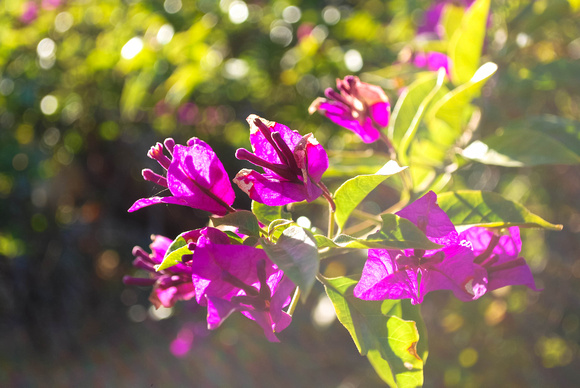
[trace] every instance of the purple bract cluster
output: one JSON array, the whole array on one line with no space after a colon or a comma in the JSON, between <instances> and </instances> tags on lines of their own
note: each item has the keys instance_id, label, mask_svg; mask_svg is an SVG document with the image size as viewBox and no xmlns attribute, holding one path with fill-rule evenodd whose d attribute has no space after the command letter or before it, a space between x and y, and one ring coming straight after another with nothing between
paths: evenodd
<instances>
[{"instance_id":1,"label":"purple bract cluster","mask_svg":"<svg viewBox=\"0 0 580 388\"><path fill-rule=\"evenodd\" d=\"M487 292L508 285L524 285L536 290L531 272L524 259L519 256L521 245L518 227L510 227L505 235L499 235L485 228L473 227L459 234L447 215L437 204L436 193L430 192L395 214L412 222L425 233L428 239L443 247L435 250L423 250L415 249L403 250L371 249L360 280L353 293L356 297L367 300L400 299L410 299L413 304L421 303L425 294L437 290L451 290L457 298L463 301L469 301L477 299Z\"/></svg>"},{"instance_id":2,"label":"purple bract cluster","mask_svg":"<svg viewBox=\"0 0 580 388\"><path fill-rule=\"evenodd\" d=\"M207 307L208 329L215 329L232 313L237 311L259 324L269 341L278 341L276 335L290 324L291 316L284 309L289 305L295 285L261 248L239 243L246 237L238 233L232 237L217 228L208 227L182 233L174 246L171 239L161 236L152 236L151 254L138 247L133 248L134 266L149 273L147 278L125 276L125 284L154 287L149 300L157 307L171 307L179 300L195 300L199 305ZM489 229L474 227L458 233L447 215L437 204L437 194L430 192L396 213L401 217L412 222L433 242L442 247L431 250L368 249L368 257L360 281L354 289L354 296L365 300L410 299L413 304L421 303L428 292L438 290L450 290L462 301L476 300L487 292L504 286L520 284L535 289L532 274L524 259L519 256L521 245L518 227L512 227L501 233ZM311 202L322 196L334 207L332 196L321 180L329 165L327 153L311 134L302 135L281 124L252 115L248 117L252 150L238 149L235 156L262 168L264 172L244 168L232 179L252 200L271 206L279 206L302 201ZM221 216L237 211L232 207L235 196L229 177L222 163L209 145L197 138L190 139L186 145L180 145L170 138L150 148L148 156L159 163L166 172L162 175L145 168L142 172L143 178L167 189L170 195L138 199L128 211L133 211L155 204L175 204L203 210ZM320 111L333 121L356 132L366 143L380 138L380 129L388 125L390 110L388 99L380 87L363 83L353 75L337 81L338 92L326 90L327 99L317 99L311 106L312 111ZM177 249L187 249L175 265L159 269L164 260Z\"/></svg>"}]
</instances>

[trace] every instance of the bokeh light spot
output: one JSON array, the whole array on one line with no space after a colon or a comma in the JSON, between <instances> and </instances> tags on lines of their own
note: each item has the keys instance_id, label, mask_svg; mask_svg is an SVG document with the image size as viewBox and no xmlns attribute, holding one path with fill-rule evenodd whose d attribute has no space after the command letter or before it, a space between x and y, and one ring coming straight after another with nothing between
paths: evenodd
<instances>
[{"instance_id":1,"label":"bokeh light spot","mask_svg":"<svg viewBox=\"0 0 580 388\"><path fill-rule=\"evenodd\" d=\"M322 11L322 15L323 19L327 24L332 25L338 23L341 17L340 12L336 7L332 6L326 6Z\"/></svg>"},{"instance_id":2,"label":"bokeh light spot","mask_svg":"<svg viewBox=\"0 0 580 388\"><path fill-rule=\"evenodd\" d=\"M249 11L247 6L245 2L241 1L235 1L230 4L228 12L229 18L232 23L236 24L240 24L247 20L249 15Z\"/></svg>"},{"instance_id":3,"label":"bokeh light spot","mask_svg":"<svg viewBox=\"0 0 580 388\"><path fill-rule=\"evenodd\" d=\"M160 27L156 36L156 38L157 42L163 45L169 43L172 39L174 35L174 29L172 25L170 24L165 24Z\"/></svg>"},{"instance_id":4,"label":"bokeh light spot","mask_svg":"<svg viewBox=\"0 0 580 388\"><path fill-rule=\"evenodd\" d=\"M296 221L296 222L299 226L303 228L310 229L312 225L311 221L308 217L302 216L300 216Z\"/></svg>"},{"instance_id":5,"label":"bokeh light spot","mask_svg":"<svg viewBox=\"0 0 580 388\"><path fill-rule=\"evenodd\" d=\"M55 18L54 25L55 23L55 30L60 33L63 33L69 30L72 26L74 22L74 19L72 15L68 12L60 12Z\"/></svg>"},{"instance_id":6,"label":"bokeh light spot","mask_svg":"<svg viewBox=\"0 0 580 388\"><path fill-rule=\"evenodd\" d=\"M459 363L462 367L467 368L471 367L472 366L477 362L478 358L478 352L474 349L470 347L461 351L458 358Z\"/></svg>"},{"instance_id":7,"label":"bokeh light spot","mask_svg":"<svg viewBox=\"0 0 580 388\"><path fill-rule=\"evenodd\" d=\"M285 47L289 45L292 41L293 36L292 31L288 26L282 25L275 25L270 31L270 37L271 41L275 43Z\"/></svg>"},{"instance_id":8,"label":"bokeh light spot","mask_svg":"<svg viewBox=\"0 0 580 388\"><path fill-rule=\"evenodd\" d=\"M170 307L168 308L161 306L159 308L155 308L153 305L149 307L148 313L151 319L157 321L169 318L173 315L173 308Z\"/></svg>"},{"instance_id":9,"label":"bokeh light spot","mask_svg":"<svg viewBox=\"0 0 580 388\"><path fill-rule=\"evenodd\" d=\"M489 326L494 326L501 322L505 318L505 314L507 310L507 304L504 300L498 299L491 302L487 308L484 315L485 321Z\"/></svg>"},{"instance_id":10,"label":"bokeh light spot","mask_svg":"<svg viewBox=\"0 0 580 388\"><path fill-rule=\"evenodd\" d=\"M96 263L96 271L98 276L103 279L108 279L112 278L115 274L117 270L120 260L119 255L116 251L112 250L106 250L98 256Z\"/></svg>"},{"instance_id":11,"label":"bokeh light spot","mask_svg":"<svg viewBox=\"0 0 580 388\"><path fill-rule=\"evenodd\" d=\"M240 79L246 76L249 70L249 66L245 60L234 58L230 58L232 59L227 60L224 67L225 74L223 75L227 78L232 79Z\"/></svg>"},{"instance_id":12,"label":"bokeh light spot","mask_svg":"<svg viewBox=\"0 0 580 388\"><path fill-rule=\"evenodd\" d=\"M351 49L346 52L344 56L344 62L347 69L353 72L357 72L361 70L363 66L363 60L361 55L357 50Z\"/></svg>"},{"instance_id":13,"label":"bokeh light spot","mask_svg":"<svg viewBox=\"0 0 580 388\"><path fill-rule=\"evenodd\" d=\"M336 320L336 314L332 302L324 292L319 298L316 305L312 311L311 317L313 322L316 327L323 329L328 327Z\"/></svg>"},{"instance_id":14,"label":"bokeh light spot","mask_svg":"<svg viewBox=\"0 0 580 388\"><path fill-rule=\"evenodd\" d=\"M282 14L282 18L288 23L295 23L299 21L302 15L301 11L298 7L294 6L288 6L283 10Z\"/></svg>"},{"instance_id":15,"label":"bokeh light spot","mask_svg":"<svg viewBox=\"0 0 580 388\"><path fill-rule=\"evenodd\" d=\"M40 58L48 58L55 54L56 50L56 45L54 41L52 39L48 38L44 38L38 43L37 48L37 53Z\"/></svg>"},{"instance_id":16,"label":"bokeh light spot","mask_svg":"<svg viewBox=\"0 0 580 388\"><path fill-rule=\"evenodd\" d=\"M28 156L27 155L23 153L19 153L14 156L12 160L12 165L15 170L20 171L24 170L28 166L29 160Z\"/></svg>"},{"instance_id":17,"label":"bokeh light spot","mask_svg":"<svg viewBox=\"0 0 580 388\"><path fill-rule=\"evenodd\" d=\"M50 147L55 146L58 142L60 139L60 132L57 128L51 127L46 130L43 135L43 140L46 145Z\"/></svg>"},{"instance_id":18,"label":"bokeh light spot","mask_svg":"<svg viewBox=\"0 0 580 388\"><path fill-rule=\"evenodd\" d=\"M143 48L143 42L142 38L138 37L133 37L124 45L121 51L121 56L125 59L129 60L135 57Z\"/></svg>"},{"instance_id":19,"label":"bokeh light spot","mask_svg":"<svg viewBox=\"0 0 580 388\"><path fill-rule=\"evenodd\" d=\"M51 95L45 95L47 96L43 97L40 103L40 108L43 114L47 115L51 115L55 113L57 111L58 107L58 100L55 96Z\"/></svg>"},{"instance_id":20,"label":"bokeh light spot","mask_svg":"<svg viewBox=\"0 0 580 388\"><path fill-rule=\"evenodd\" d=\"M164 8L166 12L170 14L174 14L180 11L182 7L182 1L180 0L165 0L164 4Z\"/></svg>"},{"instance_id":21,"label":"bokeh light spot","mask_svg":"<svg viewBox=\"0 0 580 388\"><path fill-rule=\"evenodd\" d=\"M136 304L135 304L128 309L128 316L130 320L137 323L142 322L146 319L147 315L146 309L142 305Z\"/></svg>"},{"instance_id":22,"label":"bokeh light spot","mask_svg":"<svg viewBox=\"0 0 580 388\"><path fill-rule=\"evenodd\" d=\"M107 121L100 125L99 132L100 135L103 139L111 141L117 139L120 133L120 131L119 127L117 123L113 121Z\"/></svg>"},{"instance_id":23,"label":"bokeh light spot","mask_svg":"<svg viewBox=\"0 0 580 388\"><path fill-rule=\"evenodd\" d=\"M462 327L464 323L464 320L462 316L453 312L448 314L443 318L441 323L443 327L446 332L452 332L456 331Z\"/></svg>"},{"instance_id":24,"label":"bokeh light spot","mask_svg":"<svg viewBox=\"0 0 580 388\"><path fill-rule=\"evenodd\" d=\"M21 124L17 129L15 135L16 140L21 144L28 144L33 140L34 136L34 129L31 125L25 124Z\"/></svg>"}]
</instances>

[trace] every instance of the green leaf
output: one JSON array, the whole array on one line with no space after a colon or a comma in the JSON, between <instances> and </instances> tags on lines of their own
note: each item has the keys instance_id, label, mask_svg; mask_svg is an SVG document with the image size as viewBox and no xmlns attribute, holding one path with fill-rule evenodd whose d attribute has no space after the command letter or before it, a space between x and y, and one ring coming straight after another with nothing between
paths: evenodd
<instances>
[{"instance_id":1,"label":"green leaf","mask_svg":"<svg viewBox=\"0 0 580 388\"><path fill-rule=\"evenodd\" d=\"M417 352L420 358L425 362L426 362L428 355L427 329L420 311L420 305L413 305L409 299L397 300L387 300L383 301L382 310L388 314L396 316L406 320L410 320L416 323L420 338L420 340L417 346Z\"/></svg>"},{"instance_id":2,"label":"green leaf","mask_svg":"<svg viewBox=\"0 0 580 388\"><path fill-rule=\"evenodd\" d=\"M427 92L417 106L415 98L419 97L419 91L414 91L413 100L409 100L408 104L405 102L411 93L412 84L409 90L409 95L400 98L405 100L401 103L405 106L404 116L397 115L397 118L402 117L400 121L394 123L394 133L402 133L401 141L397 143L398 147L396 147L399 158L403 164L407 164L407 152L416 134L422 119L430 102L440 89L443 84L445 77L445 72L443 68L440 68L434 81L426 83L420 88L420 94ZM426 86L431 86L431 89L426 88ZM414 109L410 113L408 109ZM407 127L408 118L410 120Z\"/></svg>"},{"instance_id":3,"label":"green leaf","mask_svg":"<svg viewBox=\"0 0 580 388\"><path fill-rule=\"evenodd\" d=\"M353 210L357 207L364 198L381 183L389 177L400 172L406 168L398 165L396 161L391 160L374 174L370 175L360 175L349 180L342 184L336 191L334 197L334 201L336 205L335 219L340 229L343 229L345 224Z\"/></svg>"},{"instance_id":4,"label":"green leaf","mask_svg":"<svg viewBox=\"0 0 580 388\"><path fill-rule=\"evenodd\" d=\"M410 221L393 214L383 214L381 216L383 223L381 228L376 232L367 237L366 241L370 243L379 243L383 245L387 245L392 246L397 249L403 249L414 248L427 250L440 248L440 246L430 241L421 230Z\"/></svg>"},{"instance_id":5,"label":"green leaf","mask_svg":"<svg viewBox=\"0 0 580 388\"><path fill-rule=\"evenodd\" d=\"M368 356L371 363L381 378L391 386L406 387L418 387L423 385L423 366L424 362L417 352L417 345L419 341L419 333L415 322L395 315L396 309L395 305L401 301L365 301L354 297L353 292L357 280L345 277L331 279L322 279L326 291L334 306L338 319L349 332L360 353Z\"/></svg>"},{"instance_id":6,"label":"green leaf","mask_svg":"<svg viewBox=\"0 0 580 388\"><path fill-rule=\"evenodd\" d=\"M420 107L424 101L430 94L437 84L437 75L432 73L427 76L420 78L411 84L403 93L399 98L393 110L388 129L388 136L393 142L397 150L403 138L411 126L416 115Z\"/></svg>"},{"instance_id":7,"label":"green leaf","mask_svg":"<svg viewBox=\"0 0 580 388\"><path fill-rule=\"evenodd\" d=\"M185 254L191 254L192 252L187 248L188 243L183 236L191 231L188 231L178 235L170 245L165 254L164 258L162 262L155 270L160 271L173 266L177 264L182 262L182 256Z\"/></svg>"},{"instance_id":8,"label":"green leaf","mask_svg":"<svg viewBox=\"0 0 580 388\"><path fill-rule=\"evenodd\" d=\"M482 140L473 142L463 150L462 155L463 157L483 163L508 167L516 167L531 166L551 164L576 164L580 163L580 156L569 150L566 146L543 133L526 129L519 129L506 131L498 135L493 135Z\"/></svg>"},{"instance_id":9,"label":"green leaf","mask_svg":"<svg viewBox=\"0 0 580 388\"><path fill-rule=\"evenodd\" d=\"M277 219L287 219L291 220L291 214L285 211L283 206L269 206L252 200L251 208L258 221L265 225L269 225L273 221Z\"/></svg>"},{"instance_id":10,"label":"green leaf","mask_svg":"<svg viewBox=\"0 0 580 388\"><path fill-rule=\"evenodd\" d=\"M523 206L515 202L505 199L501 195L491 192L465 190L452 192L443 193L438 195L438 204L447 214L455 226L507 227L514 226L540 228L555 230L561 230L563 225L552 224L532 213Z\"/></svg>"},{"instance_id":11,"label":"green leaf","mask_svg":"<svg viewBox=\"0 0 580 388\"><path fill-rule=\"evenodd\" d=\"M453 5L452 3L447 3L444 7L440 20L442 25L445 39L450 39L461 24L461 21L465 13L465 8L460 6Z\"/></svg>"},{"instance_id":12,"label":"green leaf","mask_svg":"<svg viewBox=\"0 0 580 388\"><path fill-rule=\"evenodd\" d=\"M568 118L551 115L543 115L539 116L527 117L524 119L510 122L505 125L505 131L525 128L527 129L539 131L566 145L566 147L578 155L580 155L580 121L573 120Z\"/></svg>"},{"instance_id":13,"label":"green leaf","mask_svg":"<svg viewBox=\"0 0 580 388\"><path fill-rule=\"evenodd\" d=\"M224 225L229 226L237 227L240 233L250 236L259 236L260 229L257 218L252 212L245 210L239 210L237 211L226 215L222 217L211 217L214 226Z\"/></svg>"},{"instance_id":14,"label":"green leaf","mask_svg":"<svg viewBox=\"0 0 580 388\"><path fill-rule=\"evenodd\" d=\"M336 248L342 248L365 249L373 248L378 249L423 249L427 250L440 248L440 246L430 241L421 230L410 221L393 214L385 214L381 216L383 222L382 227L376 232L364 238L357 238L346 235L339 235L333 240L321 235L314 236L317 242L319 248L329 247Z\"/></svg>"},{"instance_id":15,"label":"green leaf","mask_svg":"<svg viewBox=\"0 0 580 388\"><path fill-rule=\"evenodd\" d=\"M372 174L374 173L390 160L390 158L384 154L374 152L371 148L364 151L357 151L355 152L343 150L339 151L328 150L329 160L329 169L324 173L325 178L337 178L350 177L363 174Z\"/></svg>"},{"instance_id":16,"label":"green leaf","mask_svg":"<svg viewBox=\"0 0 580 388\"><path fill-rule=\"evenodd\" d=\"M226 233L230 239L230 243L235 244L242 244L244 243L244 239L239 235L232 231L227 230L223 232Z\"/></svg>"},{"instance_id":17,"label":"green leaf","mask_svg":"<svg viewBox=\"0 0 580 388\"><path fill-rule=\"evenodd\" d=\"M489 79L494 75L498 68L495 63L489 62L483 65L478 69L470 80L464 84L459 86L448 93L440 100L436 102L429 113L430 119L437 119L442 120L448 124L457 136L462 132L462 118L465 107L471 103L472 99L479 96L481 89Z\"/></svg>"},{"instance_id":18,"label":"green leaf","mask_svg":"<svg viewBox=\"0 0 580 388\"><path fill-rule=\"evenodd\" d=\"M285 226L287 227L294 223L292 220L282 219L278 219L271 222L268 227L268 236L272 236L274 232L281 228Z\"/></svg>"},{"instance_id":19,"label":"green leaf","mask_svg":"<svg viewBox=\"0 0 580 388\"><path fill-rule=\"evenodd\" d=\"M312 233L298 226L289 226L282 234L275 245L270 243L266 240L262 239L262 244L263 248L269 257L301 290L301 301L305 301L314 283L317 274L319 270L319 261L318 250L315 239Z\"/></svg>"},{"instance_id":20,"label":"green leaf","mask_svg":"<svg viewBox=\"0 0 580 388\"><path fill-rule=\"evenodd\" d=\"M450 41L448 54L451 60L451 64L450 68L451 78L454 84L462 84L468 82L472 77L479 66L484 41L486 33L486 28L490 3L490 0L476 0L468 9L461 21L461 25L455 31Z\"/></svg>"}]
</instances>

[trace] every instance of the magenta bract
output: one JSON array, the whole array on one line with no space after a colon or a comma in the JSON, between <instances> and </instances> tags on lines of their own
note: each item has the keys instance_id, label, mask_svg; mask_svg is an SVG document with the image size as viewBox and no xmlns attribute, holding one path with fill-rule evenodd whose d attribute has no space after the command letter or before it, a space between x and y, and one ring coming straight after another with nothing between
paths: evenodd
<instances>
[{"instance_id":1,"label":"magenta bract","mask_svg":"<svg viewBox=\"0 0 580 388\"><path fill-rule=\"evenodd\" d=\"M179 300L191 300L195 295L195 291L194 286L191 280L191 271L187 264L179 264L167 269L157 272L155 266L161 264L166 253L173 240L163 236L157 235L152 237L151 250L151 254L147 254L141 247L135 247L132 254L136 257L132 264L137 268L144 270L150 273L150 278L135 278L127 275L123 279L124 283L129 285L148 286L154 286L149 299L156 308L162 306L167 307L171 307ZM198 231L192 231L192 237L198 237L200 232Z\"/></svg>"},{"instance_id":2,"label":"magenta bract","mask_svg":"<svg viewBox=\"0 0 580 388\"><path fill-rule=\"evenodd\" d=\"M444 9L447 4L453 4L458 6L469 7L476 0L436 0L433 5L426 10L423 15L423 18L419 24L417 30L417 35L433 35L434 38L438 39L443 38L444 34L441 19Z\"/></svg>"},{"instance_id":3,"label":"magenta bract","mask_svg":"<svg viewBox=\"0 0 580 388\"><path fill-rule=\"evenodd\" d=\"M184 205L222 215L235 210L230 207L236 198L228 176L223 165L209 145L197 138L193 138L188 141L187 146L176 145L173 139L167 138L164 143L171 159L164 154L164 146L159 142L149 150L148 156L157 161L167 171L166 178L148 169L144 169L142 173L145 180L151 181L168 189L172 195L167 197L153 197L140 199L134 203L129 212L135 211L144 207L160 203Z\"/></svg>"},{"instance_id":4,"label":"magenta bract","mask_svg":"<svg viewBox=\"0 0 580 388\"><path fill-rule=\"evenodd\" d=\"M431 71L435 72L439 70L439 68L443 67L448 77L450 74L450 58L445 54L438 52L428 52L426 53L417 53L414 58L414 66L421 68L426 68Z\"/></svg>"},{"instance_id":5,"label":"magenta bract","mask_svg":"<svg viewBox=\"0 0 580 388\"><path fill-rule=\"evenodd\" d=\"M460 236L471 242L476 257L474 262L486 270L488 279L487 289L490 291L509 285L524 285L533 290L537 290L531 271L524 258L519 256L521 249L521 241L518 227L511 227L507 229L505 234L500 235L486 228L474 227L462 232Z\"/></svg>"},{"instance_id":6,"label":"magenta bract","mask_svg":"<svg viewBox=\"0 0 580 388\"><path fill-rule=\"evenodd\" d=\"M324 149L310 133L304 136L281 124L265 120L255 115L251 115L246 119L250 125L250 137L253 153L243 149L238 149L235 156L241 160L246 160L264 169L263 175L254 170L244 169L239 172L234 179L235 183L255 201L271 206L279 206L294 202L306 201L310 202L325 194L329 194L324 184L320 181L323 174L328 169L328 157Z\"/></svg>"},{"instance_id":7,"label":"magenta bract","mask_svg":"<svg viewBox=\"0 0 580 388\"><path fill-rule=\"evenodd\" d=\"M325 115L333 122L356 133L365 143L372 143L380 138L380 128L388 126L390 115L390 104L387 97L382 88L362 82L355 76L347 76L343 80L337 79L336 82L339 93L330 88L325 91L326 98L317 98L309 108L309 113L319 112Z\"/></svg>"},{"instance_id":8,"label":"magenta bract","mask_svg":"<svg viewBox=\"0 0 580 388\"><path fill-rule=\"evenodd\" d=\"M273 342L279 341L274 333L280 332L291 323L291 316L281 309L290 303L290 294L295 286L276 265L272 263L263 250L249 246L239 245L231 245L222 238L220 242L213 238L199 238L190 260L191 264L192 278L198 303L208 308L207 320L209 329L216 329L232 312L239 311L247 317L257 322L263 329L267 339Z\"/></svg>"},{"instance_id":9,"label":"magenta bract","mask_svg":"<svg viewBox=\"0 0 580 388\"><path fill-rule=\"evenodd\" d=\"M475 257L468 241L461 239L445 212L437 204L436 193L430 192L397 213L400 217L405 218L417 225L431 241L444 246L439 249L423 251L418 249L400 250L370 249L361 278L354 290L355 297L367 300L400 299L409 298L413 304L421 303L425 294L431 291L447 289L452 291L456 297L464 301L476 300L486 292L486 272L481 266L474 264Z\"/></svg>"}]
</instances>

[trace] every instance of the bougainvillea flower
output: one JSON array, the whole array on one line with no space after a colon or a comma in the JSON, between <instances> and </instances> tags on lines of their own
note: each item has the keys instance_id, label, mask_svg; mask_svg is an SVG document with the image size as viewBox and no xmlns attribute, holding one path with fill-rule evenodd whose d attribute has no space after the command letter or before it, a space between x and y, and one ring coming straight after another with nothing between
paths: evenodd
<instances>
[{"instance_id":1,"label":"bougainvillea flower","mask_svg":"<svg viewBox=\"0 0 580 388\"><path fill-rule=\"evenodd\" d=\"M134 203L129 212L135 211L144 207L159 203L183 205L211 212L220 215L235 211L231 206L236 198L227 174L221 162L209 145L197 138L193 138L188 141L187 146L176 145L173 139L167 138L164 143L171 158L164 154L164 146L159 142L149 150L148 156L158 162L167 171L166 178L148 169L141 171L144 179L169 189L171 196L163 197L153 197L140 199Z\"/></svg>"},{"instance_id":2,"label":"bougainvillea flower","mask_svg":"<svg viewBox=\"0 0 580 388\"><path fill-rule=\"evenodd\" d=\"M533 290L539 291L535 286L532 273L524 258L519 256L521 249L521 241L518 227L511 227L507 229L506 233L501 235L489 229L478 227L473 227L461 233L460 238L463 238L471 242L475 256L474 262L484 268L487 272L488 281L487 290L490 291L509 285L524 285Z\"/></svg>"},{"instance_id":3,"label":"bougainvillea flower","mask_svg":"<svg viewBox=\"0 0 580 388\"><path fill-rule=\"evenodd\" d=\"M311 202L322 195L331 200L329 191L321 181L322 176L328 167L328 156L324 149L310 133L304 136L281 124L265 120L255 115L251 115L246 119L250 125L250 140L254 154L245 149L238 149L235 156L241 160L246 160L264 169L263 175L254 170L244 169L237 174L233 181L253 200L271 206L279 206L294 202L306 201Z\"/></svg>"},{"instance_id":4,"label":"bougainvillea flower","mask_svg":"<svg viewBox=\"0 0 580 388\"><path fill-rule=\"evenodd\" d=\"M29 1L25 4L24 8L24 12L20 15L20 21L25 24L28 24L32 22L37 19L38 15L38 5L33 1Z\"/></svg>"},{"instance_id":5,"label":"bougainvillea flower","mask_svg":"<svg viewBox=\"0 0 580 388\"><path fill-rule=\"evenodd\" d=\"M214 239L205 239L199 238L190 260L193 280L195 287L196 299L199 304L208 308L207 320L209 329L216 329L232 312L239 311L247 317L257 322L263 329L267 339L273 342L277 342L276 333L285 329L291 323L291 316L281 309L290 303L290 295L295 286L276 265L272 263L264 251L250 246L238 245L231 245L227 243L216 243Z\"/></svg>"},{"instance_id":6,"label":"bougainvillea flower","mask_svg":"<svg viewBox=\"0 0 580 388\"><path fill-rule=\"evenodd\" d=\"M397 213L401 217L413 222L432 242L442 245L442 248L427 251L416 249L402 250L370 249L361 278L354 290L355 297L367 300L400 299L410 298L413 304L421 303L425 294L431 291L446 289L452 291L459 300L468 301L481 297L486 291L486 271L474 262L475 257L468 241L461 239L447 215L437 204L436 193L430 192Z\"/></svg>"},{"instance_id":7,"label":"bougainvillea flower","mask_svg":"<svg viewBox=\"0 0 580 388\"><path fill-rule=\"evenodd\" d=\"M333 122L356 133L365 143L372 143L380 138L380 128L388 126L390 115L390 104L387 97L382 88L362 82L355 76L347 76L343 80L337 79L336 81L339 92L329 88L324 91L327 98L318 98L309 106L309 113L312 114L317 111L325 115Z\"/></svg>"},{"instance_id":8,"label":"bougainvillea flower","mask_svg":"<svg viewBox=\"0 0 580 388\"><path fill-rule=\"evenodd\" d=\"M425 67L429 70L434 72L438 70L443 67L448 77L449 75L450 58L445 54L438 52L429 52L425 53L416 53L413 61L415 66L421 68L425 68Z\"/></svg>"},{"instance_id":9,"label":"bougainvillea flower","mask_svg":"<svg viewBox=\"0 0 580 388\"><path fill-rule=\"evenodd\" d=\"M467 7L471 6L475 0L437 0L432 6L427 9L423 15L423 19L419 24L417 30L417 35L428 34L436 34L437 38L443 38L443 27L441 23L441 19L444 9L447 4L453 3L456 5Z\"/></svg>"},{"instance_id":10,"label":"bougainvillea flower","mask_svg":"<svg viewBox=\"0 0 580 388\"><path fill-rule=\"evenodd\" d=\"M154 286L149 299L156 308L162 306L167 307L171 307L179 300L191 300L195 295L195 290L191 278L192 272L187 264L179 264L169 268L157 272L155 267L161 263L168 249L172 242L169 238L159 235L152 236L151 253L147 253L140 247L136 246L133 250L133 255L136 257L132 264L137 268L144 270L150 273L150 278L138 278L127 276L123 277L123 282L128 285L149 286ZM199 237L201 231L192 231L188 239L193 241Z\"/></svg>"}]
</instances>

